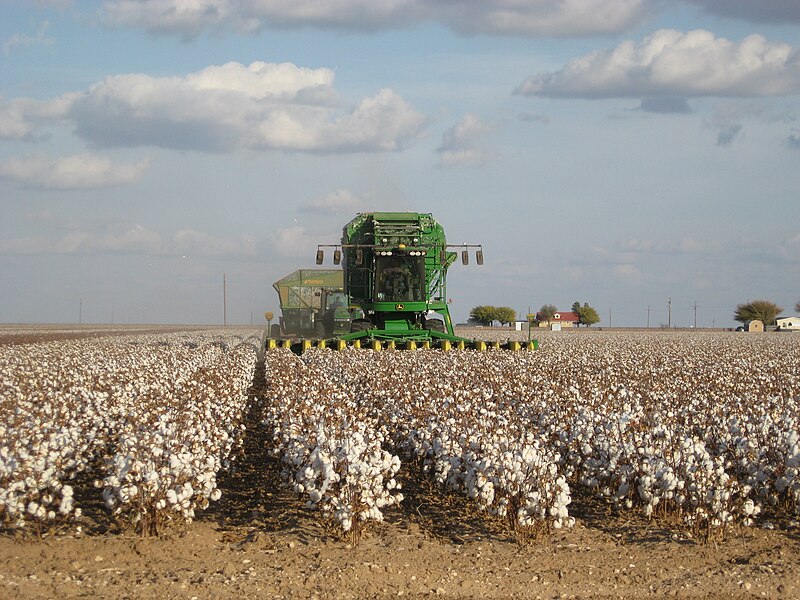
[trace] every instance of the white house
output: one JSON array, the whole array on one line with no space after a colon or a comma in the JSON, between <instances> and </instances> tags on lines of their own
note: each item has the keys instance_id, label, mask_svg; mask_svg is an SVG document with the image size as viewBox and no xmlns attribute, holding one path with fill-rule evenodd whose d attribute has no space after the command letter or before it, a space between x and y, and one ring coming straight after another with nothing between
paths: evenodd
<instances>
[{"instance_id":1,"label":"white house","mask_svg":"<svg viewBox=\"0 0 800 600\"><path fill-rule=\"evenodd\" d=\"M800 317L796 316L790 317L778 318L776 322L778 330L789 330L800 331Z\"/></svg>"}]
</instances>

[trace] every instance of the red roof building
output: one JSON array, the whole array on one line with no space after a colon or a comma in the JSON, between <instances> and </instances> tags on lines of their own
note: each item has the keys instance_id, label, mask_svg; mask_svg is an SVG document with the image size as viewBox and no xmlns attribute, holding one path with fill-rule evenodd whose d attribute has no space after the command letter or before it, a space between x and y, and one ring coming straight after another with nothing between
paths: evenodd
<instances>
[{"instance_id":1,"label":"red roof building","mask_svg":"<svg viewBox=\"0 0 800 600\"><path fill-rule=\"evenodd\" d=\"M547 321L539 311L536 315L536 320L540 328L550 327L552 325L557 323L561 325L561 327L576 327L578 324L580 319L577 313L570 311L557 311L551 320Z\"/></svg>"}]
</instances>

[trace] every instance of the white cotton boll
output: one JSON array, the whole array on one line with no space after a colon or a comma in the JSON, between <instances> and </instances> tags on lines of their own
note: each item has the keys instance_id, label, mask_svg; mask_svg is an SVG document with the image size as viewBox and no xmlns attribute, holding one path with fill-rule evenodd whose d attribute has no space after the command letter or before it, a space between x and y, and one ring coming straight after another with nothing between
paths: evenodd
<instances>
[{"instance_id":1,"label":"white cotton boll","mask_svg":"<svg viewBox=\"0 0 800 600\"><path fill-rule=\"evenodd\" d=\"M214 501L216 501L220 499L222 495L222 491L218 488L214 488L209 495L210 499Z\"/></svg>"}]
</instances>

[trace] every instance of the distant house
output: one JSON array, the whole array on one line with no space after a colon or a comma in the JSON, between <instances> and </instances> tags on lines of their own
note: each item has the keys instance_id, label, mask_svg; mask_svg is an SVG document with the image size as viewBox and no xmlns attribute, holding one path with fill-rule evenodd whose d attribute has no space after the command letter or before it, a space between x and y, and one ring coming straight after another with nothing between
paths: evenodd
<instances>
[{"instance_id":1,"label":"distant house","mask_svg":"<svg viewBox=\"0 0 800 600\"><path fill-rule=\"evenodd\" d=\"M539 328L552 328L553 325L558 325L562 328L577 327L579 323L580 318L577 313L570 311L561 312L559 311L554 314L551 320L545 319L541 312L536 314L536 323Z\"/></svg>"},{"instance_id":2,"label":"distant house","mask_svg":"<svg viewBox=\"0 0 800 600\"><path fill-rule=\"evenodd\" d=\"M778 329L782 331L786 330L795 331L800 331L800 317L794 316L790 317L778 318L776 322Z\"/></svg>"}]
</instances>

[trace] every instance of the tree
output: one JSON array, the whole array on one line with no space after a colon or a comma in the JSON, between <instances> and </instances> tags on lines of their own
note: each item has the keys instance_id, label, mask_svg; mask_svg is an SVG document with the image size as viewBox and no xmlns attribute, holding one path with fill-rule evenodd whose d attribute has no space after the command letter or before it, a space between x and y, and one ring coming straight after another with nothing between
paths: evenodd
<instances>
[{"instance_id":1,"label":"tree","mask_svg":"<svg viewBox=\"0 0 800 600\"><path fill-rule=\"evenodd\" d=\"M798 301L795 305L795 311L798 313L800 313L800 301Z\"/></svg>"},{"instance_id":2,"label":"tree","mask_svg":"<svg viewBox=\"0 0 800 600\"><path fill-rule=\"evenodd\" d=\"M496 319L496 308L492 306L481 305L473 308L470 312L470 319L484 325L490 325Z\"/></svg>"},{"instance_id":3,"label":"tree","mask_svg":"<svg viewBox=\"0 0 800 600\"><path fill-rule=\"evenodd\" d=\"M516 320L516 312L513 308L507 307L496 307L494 315L494 319L498 321L502 324L510 323Z\"/></svg>"},{"instance_id":4,"label":"tree","mask_svg":"<svg viewBox=\"0 0 800 600\"><path fill-rule=\"evenodd\" d=\"M543 305L540 309L537 317L539 321L544 322L550 322L558 311L555 305Z\"/></svg>"},{"instance_id":5,"label":"tree","mask_svg":"<svg viewBox=\"0 0 800 600\"><path fill-rule=\"evenodd\" d=\"M737 305L733 316L734 320L744 323L754 320L760 320L766 326L775 324L777 315L781 313L784 309L769 301L763 300L758 300Z\"/></svg>"},{"instance_id":6,"label":"tree","mask_svg":"<svg viewBox=\"0 0 800 600\"><path fill-rule=\"evenodd\" d=\"M586 326L590 326L600 321L600 318L596 310L585 302L584 305L578 307L577 313L579 317L579 324L582 324Z\"/></svg>"},{"instance_id":7,"label":"tree","mask_svg":"<svg viewBox=\"0 0 800 600\"><path fill-rule=\"evenodd\" d=\"M589 306L586 302L581 306L580 302L577 301L572 304L572 312L578 315L579 318L578 325L590 326L600 321L599 316L595 309Z\"/></svg>"}]
</instances>

